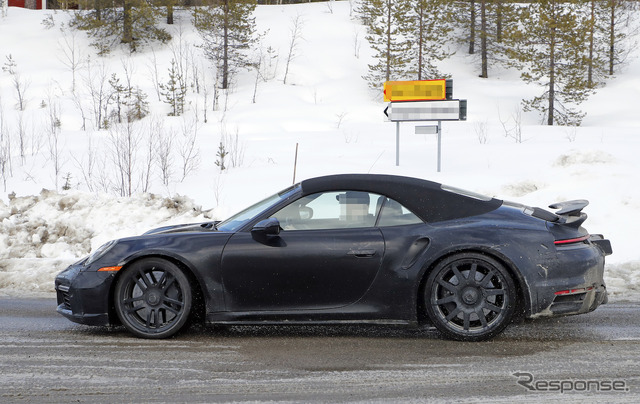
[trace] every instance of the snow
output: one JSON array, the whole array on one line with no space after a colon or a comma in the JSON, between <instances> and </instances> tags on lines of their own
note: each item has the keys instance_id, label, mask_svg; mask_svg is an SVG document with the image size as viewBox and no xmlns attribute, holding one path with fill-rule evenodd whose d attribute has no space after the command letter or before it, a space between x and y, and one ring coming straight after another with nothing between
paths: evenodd
<instances>
[{"instance_id":1,"label":"snow","mask_svg":"<svg viewBox=\"0 0 640 404\"><path fill-rule=\"evenodd\" d=\"M543 126L537 113L522 113L522 143L504 134L503 124L513 128L520 99L540 93L540 89L521 83L516 71L489 71L490 79L478 78L477 63L462 51L442 66L454 79L454 98L468 99L468 121L443 123L442 171L436 172L436 136L414 134L414 123L402 123L400 138L400 166L395 166L395 124L384 121L382 93L369 90L364 79L372 53L364 39L364 28L349 15L349 2L336 2L332 14L325 3L257 7L256 16L259 31L265 31L264 46L272 46L279 55L274 80L258 84L256 103L252 103L254 72L240 72L223 108L208 113L208 123L202 121L203 98L190 91L186 117L167 117L168 106L156 99L149 67L156 56L161 81L167 81L167 69L173 55L171 46L153 45L131 55L122 49L104 58L92 57L94 67L104 63L106 70L124 78L123 65L133 64L133 82L148 94L153 117L180 138L180 128L192 121L197 108L199 165L181 182L179 155L173 155L173 177L166 187L155 170L149 194L138 193L129 199L95 186L90 190L79 166L87 162L89 145L102 163L96 175L106 181L115 175L109 155L107 130L81 130L82 121L71 97L71 70L62 62L62 25L69 17L61 11L9 8L6 18L0 17L1 63L9 53L17 63L20 77L28 82L26 108L21 117L27 140L24 161L19 155L17 137L21 113L14 108L16 96L9 74L0 73L0 108L7 131L12 137L12 175L7 177L6 190L0 181L0 294L52 294L54 277L60 270L110 239L137 234L160 225L221 219L293 183L296 143L299 147L295 180L336 173L383 173L419 177L542 208L554 202L573 199L589 199L587 227L592 233L601 233L611 240L615 253L607 258L605 278L613 300L640 300L640 252L634 240L640 207L640 163L636 155L640 149L640 62L637 50L629 65L580 107L588 114L579 128ZM61 171L56 180L47 141L46 120L51 101L58 106L61 118ZM218 145L226 132L227 139L237 134L242 163L221 173L215 164ZM193 46L199 42L186 13L178 12L175 25L166 27L174 34L174 50L180 39L189 45L201 66L210 65ZM285 86L282 82L293 20L298 14L302 21L302 35ZM92 52L83 33L74 38L85 55ZM71 190L61 191L66 173L71 173ZM40 22L51 15L56 25L49 30ZM81 71L77 78L78 89L84 87ZM83 108L91 110L87 98Z\"/></svg>"}]
</instances>

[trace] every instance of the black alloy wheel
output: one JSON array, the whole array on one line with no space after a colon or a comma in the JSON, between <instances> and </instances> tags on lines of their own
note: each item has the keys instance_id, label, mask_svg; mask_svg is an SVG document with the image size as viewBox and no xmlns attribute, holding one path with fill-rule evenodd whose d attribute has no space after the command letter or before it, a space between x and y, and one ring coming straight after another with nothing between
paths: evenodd
<instances>
[{"instance_id":1,"label":"black alloy wheel","mask_svg":"<svg viewBox=\"0 0 640 404\"><path fill-rule=\"evenodd\" d=\"M464 341L479 341L489 339L501 332L510 322L515 309L516 297L515 286L510 274L499 262L485 255L474 253L464 253L449 257L438 264L428 276L424 293L424 302L428 317L437 329L448 338Z\"/></svg>"},{"instance_id":2,"label":"black alloy wheel","mask_svg":"<svg viewBox=\"0 0 640 404\"><path fill-rule=\"evenodd\" d=\"M148 258L136 262L125 268L115 287L115 305L116 311L123 325L132 333L139 337L157 339L170 337L182 329L185 325L191 312L193 297L190 284L188 279L181 269L171 262L157 258Z\"/></svg>"}]
</instances>

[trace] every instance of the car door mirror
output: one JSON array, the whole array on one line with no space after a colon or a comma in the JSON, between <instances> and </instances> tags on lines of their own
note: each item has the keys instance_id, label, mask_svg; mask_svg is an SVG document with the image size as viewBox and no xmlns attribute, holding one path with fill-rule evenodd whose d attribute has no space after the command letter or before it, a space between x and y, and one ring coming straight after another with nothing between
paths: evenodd
<instances>
[{"instance_id":1,"label":"car door mirror","mask_svg":"<svg viewBox=\"0 0 640 404\"><path fill-rule=\"evenodd\" d=\"M252 235L264 238L268 236L277 236L280 232L280 223L277 218L270 218L261 221L255 224L251 231Z\"/></svg>"},{"instance_id":2,"label":"car door mirror","mask_svg":"<svg viewBox=\"0 0 640 404\"><path fill-rule=\"evenodd\" d=\"M313 218L313 209L309 207L305 206L299 208L299 215L301 220L309 220Z\"/></svg>"}]
</instances>

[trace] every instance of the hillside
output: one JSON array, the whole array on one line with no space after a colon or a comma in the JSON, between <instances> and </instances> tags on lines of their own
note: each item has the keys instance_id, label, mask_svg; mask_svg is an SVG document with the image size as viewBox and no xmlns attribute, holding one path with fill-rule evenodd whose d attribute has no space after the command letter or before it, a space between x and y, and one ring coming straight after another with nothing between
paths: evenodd
<instances>
[{"instance_id":1,"label":"hillside","mask_svg":"<svg viewBox=\"0 0 640 404\"><path fill-rule=\"evenodd\" d=\"M256 16L259 31L266 31L262 46L275 48L278 58L270 71L274 79L259 83L253 104L255 72L240 72L232 92L220 95L218 110L209 109L204 123L204 90L189 89L187 111L183 117L168 117L169 106L157 98L153 78L155 74L166 83L171 59L181 52L191 61L191 77L201 74L200 86L214 85L209 61L203 58L187 12L177 13L175 26L167 26L174 36L172 44L145 48L134 54L119 50L104 58L91 56L91 71L124 78L129 71L133 83L147 93L151 114L139 124L132 198L121 198L112 139L118 133L93 127L86 67L76 72L76 98L72 92L72 73L64 57L72 47L85 58L92 53L85 36L61 32L69 16L63 12L10 9L6 18L0 18L1 58L11 55L26 86L26 109L18 112L12 77L3 71L0 75L0 124L11 141L11 166L0 183L0 293L51 293L56 272L108 239L140 233L156 225L224 217L288 185L293 181L295 151L298 144L296 180L332 173L363 172L396 174L420 177L535 206L545 206L565 199L589 199L587 228L612 240L614 254L608 258L606 280L615 300L640 300L640 254L631 241L640 208L640 163L636 155L640 149L640 62L637 53L624 70L581 106L587 115L580 128L545 127L536 113L522 113L517 120L519 101L540 91L521 82L516 71L490 72L490 79L478 79L474 60L460 52L445 63L442 70L452 73L455 97L469 100L468 121L443 123L442 172L436 172L436 138L432 135L414 135L414 124L401 125L400 166L395 166L395 125L384 121L382 95L369 89L363 77L372 58L361 26L349 16L349 2L337 2L330 13L326 3L257 7ZM150 133L173 139L166 185L157 158L148 160ZM292 21L298 14L302 20L302 37L291 65L286 86L282 81ZM223 172L216 163L221 140L232 153ZM503 124L512 129L520 122L522 142L505 135ZM183 159L192 138L194 146L191 159ZM51 29L41 22L46 19L55 23ZM51 115L60 118L52 130ZM81 108L87 117L84 131Z\"/></svg>"}]
</instances>

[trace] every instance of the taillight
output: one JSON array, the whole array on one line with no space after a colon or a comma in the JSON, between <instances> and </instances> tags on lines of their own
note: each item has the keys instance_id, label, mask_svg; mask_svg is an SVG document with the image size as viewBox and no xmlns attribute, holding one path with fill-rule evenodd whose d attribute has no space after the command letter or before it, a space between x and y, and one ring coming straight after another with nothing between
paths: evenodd
<instances>
[{"instance_id":1,"label":"taillight","mask_svg":"<svg viewBox=\"0 0 640 404\"><path fill-rule=\"evenodd\" d=\"M591 287L574 289L564 290L555 292L555 295L569 295L583 293L593 290L594 288L592 285Z\"/></svg>"},{"instance_id":2,"label":"taillight","mask_svg":"<svg viewBox=\"0 0 640 404\"><path fill-rule=\"evenodd\" d=\"M556 245L565 245L570 244L581 243L589 239L590 235L587 234L587 235L576 238L557 240L555 240L554 243Z\"/></svg>"}]
</instances>

